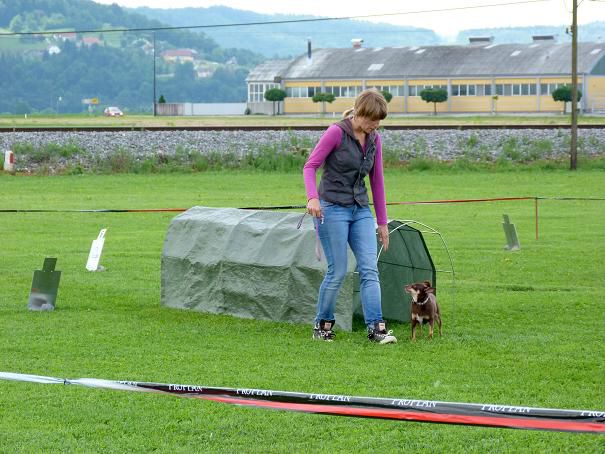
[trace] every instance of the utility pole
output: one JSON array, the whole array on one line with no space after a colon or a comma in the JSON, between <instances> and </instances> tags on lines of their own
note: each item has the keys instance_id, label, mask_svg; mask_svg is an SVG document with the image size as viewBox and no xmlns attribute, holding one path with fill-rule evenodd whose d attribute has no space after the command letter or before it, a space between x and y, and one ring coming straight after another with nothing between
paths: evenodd
<instances>
[{"instance_id":1,"label":"utility pole","mask_svg":"<svg viewBox=\"0 0 605 454\"><path fill-rule=\"evenodd\" d=\"M571 109L571 138L570 161L570 170L577 170L577 165L577 100L578 96L577 89L577 55L578 39L577 12L578 4L577 0L573 0L572 21L572 57L571 68L572 72Z\"/></svg>"},{"instance_id":2,"label":"utility pole","mask_svg":"<svg viewBox=\"0 0 605 454\"><path fill-rule=\"evenodd\" d=\"M154 30L152 37L153 35L153 115L155 118L156 114L156 35Z\"/></svg>"}]
</instances>

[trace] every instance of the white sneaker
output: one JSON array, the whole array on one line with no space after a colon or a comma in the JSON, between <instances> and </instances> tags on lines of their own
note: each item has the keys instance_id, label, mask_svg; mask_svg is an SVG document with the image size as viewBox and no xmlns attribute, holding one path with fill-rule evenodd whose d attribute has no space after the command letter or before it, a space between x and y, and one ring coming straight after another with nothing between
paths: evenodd
<instances>
[{"instance_id":1,"label":"white sneaker","mask_svg":"<svg viewBox=\"0 0 605 454\"><path fill-rule=\"evenodd\" d=\"M397 343L397 339L392 333L394 332L391 330L387 331L386 326L386 322L383 320L376 322L373 328L368 327L368 339L372 342L376 342L380 344Z\"/></svg>"}]
</instances>

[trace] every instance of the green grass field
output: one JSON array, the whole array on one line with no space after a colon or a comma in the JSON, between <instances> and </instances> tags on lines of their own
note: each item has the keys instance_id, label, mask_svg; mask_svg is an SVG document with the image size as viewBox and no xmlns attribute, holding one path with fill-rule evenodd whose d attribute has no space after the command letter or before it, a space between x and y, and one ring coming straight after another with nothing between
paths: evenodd
<instances>
[{"instance_id":1,"label":"green grass field","mask_svg":"<svg viewBox=\"0 0 605 454\"><path fill-rule=\"evenodd\" d=\"M444 321L444 337L410 343L408 324L391 324L400 343L382 347L367 342L364 331L339 332L334 343L311 342L311 325L256 321L170 309L160 306L160 257L164 237L173 213L0 213L0 277L0 371L74 378L83 377L387 397L577 409L605 410L605 320L603 278L605 274L605 201L540 201L539 240L535 239L534 201L392 206L389 211L390 218L419 220L442 233L453 257L456 283L446 274L439 274L439 295ZM248 408L170 396L0 381L0 452L308 452L326 450L337 452L604 452L605 438L596 435L480 428L325 416ZM0 175L0 209L184 208L196 205L223 207L302 204L305 199L301 176L295 173L255 173L227 172L186 174L34 177ZM385 176L389 201L529 196L605 197L605 172L597 171L460 172L456 173L388 170ZM62 278L55 312L31 313L26 308L33 270L39 269L45 256L57 256ZM90 244L101 228L108 228L103 258L104 272L90 273L84 270ZM505 212L516 225L523 249L508 253L501 224ZM448 269L447 256L436 238L427 239L437 267Z\"/></svg>"},{"instance_id":2,"label":"green grass field","mask_svg":"<svg viewBox=\"0 0 605 454\"><path fill-rule=\"evenodd\" d=\"M31 114L26 118L22 115L0 115L0 128L55 127L127 127L138 128L156 126L167 127L210 126L328 126L341 116L339 114L320 116L271 116L263 115L175 117L154 117L150 114L126 113L124 117L102 117L102 106L98 106L96 115L78 114L46 115L38 114ZM392 114L380 123L384 125L411 125L415 126L430 125L498 125L521 124L545 124L549 125L570 124L570 116L561 114L543 115L436 115L400 115ZM591 115L583 115L578 118L579 124L605 124L605 116Z\"/></svg>"}]
</instances>

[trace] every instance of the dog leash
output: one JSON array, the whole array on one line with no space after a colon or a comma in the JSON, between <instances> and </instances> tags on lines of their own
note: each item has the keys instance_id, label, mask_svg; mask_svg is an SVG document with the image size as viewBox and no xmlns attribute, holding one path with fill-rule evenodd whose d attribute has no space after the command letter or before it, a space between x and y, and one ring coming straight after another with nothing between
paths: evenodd
<instances>
[{"instance_id":1,"label":"dog leash","mask_svg":"<svg viewBox=\"0 0 605 454\"><path fill-rule=\"evenodd\" d=\"M323 214L320 218L313 217L313 220L315 229L315 254L318 261L321 261L321 246L318 232L320 224L323 224L324 220ZM301 217L297 225L297 229L301 228L303 221L305 217L308 213L304 213Z\"/></svg>"}]
</instances>

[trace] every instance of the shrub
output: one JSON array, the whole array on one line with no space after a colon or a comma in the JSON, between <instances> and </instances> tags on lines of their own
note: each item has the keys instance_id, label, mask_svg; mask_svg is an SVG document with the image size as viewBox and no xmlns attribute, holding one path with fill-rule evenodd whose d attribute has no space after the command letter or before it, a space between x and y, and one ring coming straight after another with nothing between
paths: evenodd
<instances>
[{"instance_id":1,"label":"shrub","mask_svg":"<svg viewBox=\"0 0 605 454\"><path fill-rule=\"evenodd\" d=\"M538 139L530 141L528 148L527 158L531 160L547 159L547 158L551 157L553 150L553 146L552 142L548 139Z\"/></svg>"},{"instance_id":2,"label":"shrub","mask_svg":"<svg viewBox=\"0 0 605 454\"><path fill-rule=\"evenodd\" d=\"M513 161L517 161L521 159L521 154L518 148L518 143L517 138L513 137L509 137L502 145L502 150L501 155L505 158L509 159Z\"/></svg>"},{"instance_id":3,"label":"shrub","mask_svg":"<svg viewBox=\"0 0 605 454\"><path fill-rule=\"evenodd\" d=\"M409 163L408 168L409 170L422 171L427 171L433 169L437 161L426 158L413 158Z\"/></svg>"},{"instance_id":4,"label":"shrub","mask_svg":"<svg viewBox=\"0 0 605 454\"><path fill-rule=\"evenodd\" d=\"M466 144L468 148L474 148L478 145L479 141L479 140L478 136L474 133L472 133L467 140Z\"/></svg>"},{"instance_id":5,"label":"shrub","mask_svg":"<svg viewBox=\"0 0 605 454\"><path fill-rule=\"evenodd\" d=\"M133 155L127 151L123 149L118 149L113 153L108 156L108 161L109 171L112 173L127 173L132 172L134 167L133 165L135 161Z\"/></svg>"},{"instance_id":6,"label":"shrub","mask_svg":"<svg viewBox=\"0 0 605 454\"><path fill-rule=\"evenodd\" d=\"M31 143L26 142L24 143L15 143L13 146L13 150L15 154L23 155L28 159L35 163L47 163L56 161L59 158L69 159L77 155L86 153L76 144L71 142L64 145L53 143L48 143L38 148L34 147Z\"/></svg>"}]
</instances>

